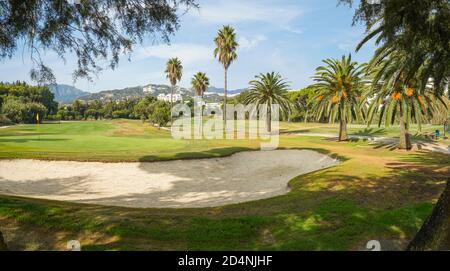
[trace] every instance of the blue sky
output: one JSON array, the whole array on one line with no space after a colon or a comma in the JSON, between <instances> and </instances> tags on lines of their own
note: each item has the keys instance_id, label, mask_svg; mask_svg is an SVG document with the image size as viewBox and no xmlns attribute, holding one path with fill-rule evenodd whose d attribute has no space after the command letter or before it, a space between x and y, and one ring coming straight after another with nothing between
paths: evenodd
<instances>
[{"instance_id":1,"label":"blue sky","mask_svg":"<svg viewBox=\"0 0 450 271\"><path fill-rule=\"evenodd\" d=\"M147 40L141 45L136 46L129 62L128 56L123 56L117 69L103 71L93 83L82 80L73 83L71 74L74 68L75 60L74 56L68 56L65 63L49 51L45 56L47 63L54 70L58 83L69 84L90 92L156 83L168 84L163 72L168 58L176 56L182 60L184 68L182 86L189 87L191 76L198 71L206 72L213 86L223 87L223 69L213 57L214 39L218 29L225 24L233 26L236 30L240 46L237 59L231 66L229 72L229 89L246 87L256 74L274 71L278 72L290 82L291 88L296 89L304 87L312 82L311 77L323 58L339 58L344 54L351 53L357 61L368 61L375 48L371 43L355 54L355 46L365 33L362 25L352 26L353 10L345 6L337 6L337 0L199 0L200 10L192 10L182 16L180 29L172 39L170 45ZM29 80L30 61L28 56L20 51L11 59L2 61L0 65L0 81Z\"/></svg>"}]
</instances>

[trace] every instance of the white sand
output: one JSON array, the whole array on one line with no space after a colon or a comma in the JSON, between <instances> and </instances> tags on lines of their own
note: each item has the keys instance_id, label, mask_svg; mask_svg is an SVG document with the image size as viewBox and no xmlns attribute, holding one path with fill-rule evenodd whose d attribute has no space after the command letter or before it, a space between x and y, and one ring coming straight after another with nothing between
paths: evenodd
<instances>
[{"instance_id":1,"label":"white sand","mask_svg":"<svg viewBox=\"0 0 450 271\"><path fill-rule=\"evenodd\" d=\"M27 160L0 160L0 193L4 194L46 199L130 207L182 208L216 206L272 197L285 194L289 191L287 183L295 177L309 172L336 165L338 161L325 155L310 150L278 150L266 151L241 152L225 158L217 158L145 163L111 163Z\"/></svg>"}]
</instances>

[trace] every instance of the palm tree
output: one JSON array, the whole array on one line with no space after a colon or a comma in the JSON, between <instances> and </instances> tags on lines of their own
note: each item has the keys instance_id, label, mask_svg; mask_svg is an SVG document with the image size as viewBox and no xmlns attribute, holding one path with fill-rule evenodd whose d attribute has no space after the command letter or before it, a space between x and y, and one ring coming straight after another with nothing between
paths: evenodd
<instances>
[{"instance_id":1,"label":"palm tree","mask_svg":"<svg viewBox=\"0 0 450 271\"><path fill-rule=\"evenodd\" d=\"M271 127L272 117L271 106L275 104L279 105L282 113L287 114L291 109L292 104L287 95L288 85L286 81L282 78L280 74L273 72L270 73L257 75L255 80L250 81L250 85L249 92L247 96L244 101L245 104L254 104L257 108L261 105L265 106L266 110L266 127L268 132L271 132Z\"/></svg>"},{"instance_id":2,"label":"palm tree","mask_svg":"<svg viewBox=\"0 0 450 271\"><path fill-rule=\"evenodd\" d=\"M209 86L209 79L206 75L206 74L201 72L197 72L194 76L191 81L192 86L195 91L195 93L197 96L201 96L203 98L204 93Z\"/></svg>"},{"instance_id":3,"label":"palm tree","mask_svg":"<svg viewBox=\"0 0 450 271\"><path fill-rule=\"evenodd\" d=\"M327 59L322 61L327 65L317 67L314 79L317 83L313 85L316 92L315 101L312 109L315 113L318 119L328 117L330 122L334 122L338 120L340 125L339 132L339 141L348 141L347 124L353 120L360 120L365 118L363 94L368 82L365 78L364 73L365 64L360 65L356 62L352 62L350 54L348 57L343 56L341 60L335 59Z\"/></svg>"},{"instance_id":4,"label":"palm tree","mask_svg":"<svg viewBox=\"0 0 450 271\"><path fill-rule=\"evenodd\" d=\"M392 58L380 58L376 53L374 58L369 64L368 68L373 72L373 86L368 95L371 100L372 100L368 111L369 125L373 119L375 114L379 114L379 126L383 121L386 126L394 124L397 119L400 127L400 132L399 149L411 149L411 144L409 130L410 123L413 121L419 125L419 131L423 121L432 116L438 105L437 100L446 107L445 102L440 95L435 95L436 93L430 86L429 82L424 82L416 77L411 77L406 70L406 65L408 56L398 52L391 52Z\"/></svg>"},{"instance_id":5,"label":"palm tree","mask_svg":"<svg viewBox=\"0 0 450 271\"><path fill-rule=\"evenodd\" d=\"M170 82L172 87L171 92L171 110L173 107L173 96L176 85L181 79L182 75L183 67L180 60L177 58L172 58L170 59L169 59L166 65L166 69L165 71L167 79L169 79Z\"/></svg>"},{"instance_id":6,"label":"palm tree","mask_svg":"<svg viewBox=\"0 0 450 271\"><path fill-rule=\"evenodd\" d=\"M223 26L223 28L219 30L217 35L214 41L216 47L214 51L214 57L217 57L219 61L224 67L224 72L225 76L224 77L225 81L224 88L224 107L223 105L224 120L226 124L226 115L227 93L227 75L228 69L230 65L237 57L237 49L239 45L236 40L236 34L234 29L230 26Z\"/></svg>"}]
</instances>

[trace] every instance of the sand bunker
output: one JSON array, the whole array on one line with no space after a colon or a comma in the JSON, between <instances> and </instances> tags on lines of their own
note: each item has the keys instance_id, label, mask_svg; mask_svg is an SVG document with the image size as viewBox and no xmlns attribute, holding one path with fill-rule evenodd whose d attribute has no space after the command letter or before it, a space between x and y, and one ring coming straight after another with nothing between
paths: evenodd
<instances>
[{"instance_id":1,"label":"sand bunker","mask_svg":"<svg viewBox=\"0 0 450 271\"><path fill-rule=\"evenodd\" d=\"M325 155L310 150L278 150L274 151L258 151L237 153L230 157L145 163L112 163L26 160L0 160L0 194L16 195L36 198L107 205L144 208L149 207L168 208L208 207L261 199L284 194L288 192L287 182L293 178L309 172L336 165L338 161Z\"/></svg>"}]
</instances>

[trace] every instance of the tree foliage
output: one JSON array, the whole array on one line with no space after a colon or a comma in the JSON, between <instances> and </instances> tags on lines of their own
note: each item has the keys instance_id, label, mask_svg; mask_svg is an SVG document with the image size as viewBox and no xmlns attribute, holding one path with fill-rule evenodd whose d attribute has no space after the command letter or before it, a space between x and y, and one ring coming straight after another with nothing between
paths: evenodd
<instances>
[{"instance_id":1,"label":"tree foliage","mask_svg":"<svg viewBox=\"0 0 450 271\"><path fill-rule=\"evenodd\" d=\"M56 112L58 105L58 103L54 101L54 95L47 87L43 86L33 86L29 85L24 82L18 82L20 81L11 84L7 83L0 83L0 108L2 105L2 100L3 102L9 97L15 97L19 99L24 102L31 102L40 103L44 105L47 109L50 115Z\"/></svg>"},{"instance_id":2,"label":"tree foliage","mask_svg":"<svg viewBox=\"0 0 450 271\"><path fill-rule=\"evenodd\" d=\"M183 71L183 67L181 61L177 58L172 58L170 59L169 59L166 65L166 69L165 71L167 79L169 79L170 82L172 87L171 92L171 101L170 99L171 109L173 106L173 98L174 90L178 81L180 81L182 76Z\"/></svg>"},{"instance_id":3,"label":"tree foliage","mask_svg":"<svg viewBox=\"0 0 450 271\"><path fill-rule=\"evenodd\" d=\"M169 80L172 86L175 86L181 79L183 71L183 67L181 61L177 58L173 58L169 59L166 65L166 71L165 69L166 76Z\"/></svg>"},{"instance_id":4,"label":"tree foliage","mask_svg":"<svg viewBox=\"0 0 450 271\"><path fill-rule=\"evenodd\" d=\"M368 119L370 124L375 114L379 114L379 126L383 123L387 126L394 124L400 115L402 110L406 118L404 119L407 130L411 122L417 123L420 130L421 124L425 122L432 117L434 112L436 112L440 105L446 107L447 105L441 96L437 95L429 85L422 86L422 81L418 78L408 78L403 71L402 67L408 56L401 54L392 54L393 59L388 59L378 62L376 58L370 62L369 68L373 74L372 87L368 94L371 104L368 111L369 118Z\"/></svg>"},{"instance_id":5,"label":"tree foliage","mask_svg":"<svg viewBox=\"0 0 450 271\"><path fill-rule=\"evenodd\" d=\"M2 108L2 112L7 118L15 123L38 123L37 116L38 114L40 123L47 113L46 107L40 103L32 102L23 102L18 99L13 97L9 97L4 104Z\"/></svg>"},{"instance_id":6,"label":"tree foliage","mask_svg":"<svg viewBox=\"0 0 450 271\"><path fill-rule=\"evenodd\" d=\"M292 105L290 101L287 96L287 92L289 87L287 82L282 78L280 74L273 72L265 74L260 74L255 76L255 80L250 81L250 85L249 92L245 99L245 104L254 104L257 109L260 105L265 106L267 121L267 126L269 133L271 130L271 125L270 127L271 117L271 106L275 104L279 105L282 114L289 114Z\"/></svg>"},{"instance_id":7,"label":"tree foliage","mask_svg":"<svg viewBox=\"0 0 450 271\"><path fill-rule=\"evenodd\" d=\"M47 114L53 114L57 112L58 103L53 100L54 96L47 87L39 86L31 86L21 82L17 82L12 84L4 83L0 83L0 104L1 112L11 121L15 123L36 123L36 115L39 114L41 122Z\"/></svg>"},{"instance_id":8,"label":"tree foliage","mask_svg":"<svg viewBox=\"0 0 450 271\"><path fill-rule=\"evenodd\" d=\"M142 42L144 37L149 36L155 40L169 41L170 36L179 28L179 10L197 7L195 0L101 0L94 1L88 0L71 1L62 0L13 0L9 1L0 1L0 59L11 57L22 47L28 51L34 64L31 74L34 80L42 83L54 80L53 73L41 57L43 51L53 51L63 59L68 53L72 53L78 58L77 67L73 74L74 78L84 77L89 78L102 69L98 61L107 61L109 67L113 69L119 64L119 55L130 53L134 44Z\"/></svg>"},{"instance_id":9,"label":"tree foliage","mask_svg":"<svg viewBox=\"0 0 450 271\"><path fill-rule=\"evenodd\" d=\"M214 57L218 58L218 60L224 68L224 95L223 104L226 105L227 103L228 77L228 70L231 63L237 59L237 50L239 45L236 39L236 33L233 27L226 25L218 31L217 35L214 40L215 46L214 53ZM224 106L223 109L224 119L226 123L226 106Z\"/></svg>"},{"instance_id":10,"label":"tree foliage","mask_svg":"<svg viewBox=\"0 0 450 271\"><path fill-rule=\"evenodd\" d=\"M201 72L197 72L194 76L191 81L192 88L195 90L195 94L198 96L204 97L203 96L204 92L206 91L210 84L209 79L206 75L206 74Z\"/></svg>"},{"instance_id":11,"label":"tree foliage","mask_svg":"<svg viewBox=\"0 0 450 271\"><path fill-rule=\"evenodd\" d=\"M297 122L302 121L306 122L309 121L314 121L314 117L312 113L313 106L314 104L316 93L315 89L311 86L302 89L288 92L287 96L293 105L290 113L288 117L289 121ZM320 122L323 119L319 119Z\"/></svg>"},{"instance_id":12,"label":"tree foliage","mask_svg":"<svg viewBox=\"0 0 450 271\"><path fill-rule=\"evenodd\" d=\"M450 74L450 1L446 0L360 0L355 14L354 22L364 22L367 30L367 35L356 48L358 49L370 40L374 40L376 44L381 46L377 49L376 57L380 59L393 59L393 54L402 54L408 57L401 64L405 76L408 80L414 78L422 80L421 89L425 89L428 82L432 80L435 90L439 95L443 94L449 82ZM352 4L354 0L339 0L343 3Z\"/></svg>"},{"instance_id":13,"label":"tree foliage","mask_svg":"<svg viewBox=\"0 0 450 271\"><path fill-rule=\"evenodd\" d=\"M149 119L149 121L161 127L165 126L170 120L171 109L170 105L166 102L162 101L158 101L151 105Z\"/></svg>"},{"instance_id":14,"label":"tree foliage","mask_svg":"<svg viewBox=\"0 0 450 271\"><path fill-rule=\"evenodd\" d=\"M319 66L316 70L316 75L313 77L316 82L312 87L316 90L315 103L313 109L318 119L326 117L331 122L340 121L340 131L345 133L342 138L340 135L340 140L347 140L346 135L346 125L354 120L360 121L365 119L365 103L363 98L363 94L369 83L365 77L365 64L361 65L351 60L351 54L347 57L343 55L341 59L329 59L323 60L325 66Z\"/></svg>"},{"instance_id":15,"label":"tree foliage","mask_svg":"<svg viewBox=\"0 0 450 271\"><path fill-rule=\"evenodd\" d=\"M217 57L219 61L223 66L226 71L233 61L237 59L237 49L239 45L236 40L236 33L233 27L227 25L218 31L216 38L214 40L216 48L214 50L214 57Z\"/></svg>"}]
</instances>

